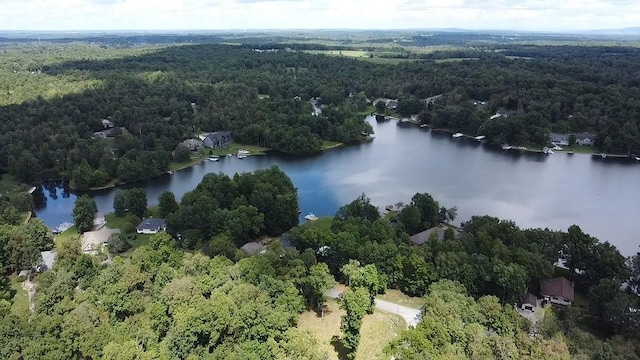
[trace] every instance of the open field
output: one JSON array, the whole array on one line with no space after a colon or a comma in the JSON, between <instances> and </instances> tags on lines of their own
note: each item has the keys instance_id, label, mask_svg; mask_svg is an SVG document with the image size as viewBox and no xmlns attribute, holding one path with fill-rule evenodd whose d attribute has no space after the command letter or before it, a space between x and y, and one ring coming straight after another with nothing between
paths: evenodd
<instances>
[{"instance_id":1,"label":"open field","mask_svg":"<svg viewBox=\"0 0 640 360\"><path fill-rule=\"evenodd\" d=\"M223 148L217 149L209 149L207 148L203 149L203 153L207 156L212 155L217 155L236 154L241 149L249 151L250 155L261 155L265 154L268 149L264 147L249 145L240 144L232 141L228 146Z\"/></svg>"},{"instance_id":2,"label":"open field","mask_svg":"<svg viewBox=\"0 0 640 360\"><path fill-rule=\"evenodd\" d=\"M205 157L200 154L197 154L199 155L192 156L188 162L183 163L171 162L169 165L169 170L172 171L176 171L190 167L202 161Z\"/></svg>"},{"instance_id":3,"label":"open field","mask_svg":"<svg viewBox=\"0 0 640 360\"><path fill-rule=\"evenodd\" d=\"M357 360L383 359L382 352L384 348L391 340L395 339L402 330L405 329L406 325L403 319L396 315L376 310L373 314L365 316L361 330L361 338L356 357ZM336 360L345 358L339 355L338 351L342 351L340 344L332 339L334 336L341 337L340 327L341 317L345 312L339 309L339 306L334 299L328 299L326 307L324 319L319 318L316 313L312 311L307 311L301 315L298 324L298 329L311 331L316 337L319 343L318 347L329 355L328 359Z\"/></svg>"}]
</instances>

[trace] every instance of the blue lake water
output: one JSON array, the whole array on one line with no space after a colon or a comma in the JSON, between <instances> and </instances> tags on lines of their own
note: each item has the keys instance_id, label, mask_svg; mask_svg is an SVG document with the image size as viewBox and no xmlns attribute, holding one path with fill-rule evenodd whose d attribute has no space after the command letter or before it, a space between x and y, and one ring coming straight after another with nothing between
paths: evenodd
<instances>
[{"instance_id":1,"label":"blue lake water","mask_svg":"<svg viewBox=\"0 0 640 360\"><path fill-rule=\"evenodd\" d=\"M407 204L416 192L428 192L445 207L458 206L457 222L467 220L473 215L488 215L513 220L522 228L537 227L565 230L574 223L602 241L608 241L615 245L627 256L636 253L640 244L640 161L605 159L581 154L569 155L561 153L549 155L499 150L466 138L452 139L450 135L409 126L398 126L395 121L379 123L369 118L375 132L375 140L371 143L334 149L318 155L299 157L276 154L246 158L224 157L218 162L207 161L191 168L132 186L146 188L149 205L155 205L160 192L171 190L178 198L195 187L208 172L220 172L230 175L239 172L248 172L276 165L285 171L297 187L302 216L311 211L318 216L333 216L338 208L364 193L380 208L401 201ZM71 212L77 195L63 192L62 188L51 185L43 190L47 203L37 209L37 216L52 228L64 221L72 222ZM115 188L91 194L101 212L111 212Z\"/></svg>"}]
</instances>

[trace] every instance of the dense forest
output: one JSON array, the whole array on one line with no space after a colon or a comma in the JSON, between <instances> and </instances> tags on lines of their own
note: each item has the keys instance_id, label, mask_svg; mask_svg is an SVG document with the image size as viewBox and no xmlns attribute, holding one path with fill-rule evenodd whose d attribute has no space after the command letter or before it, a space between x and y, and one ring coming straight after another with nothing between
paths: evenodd
<instances>
[{"instance_id":1,"label":"dense forest","mask_svg":"<svg viewBox=\"0 0 640 360\"><path fill-rule=\"evenodd\" d=\"M637 310L640 279L640 254L627 260L610 243L601 243L574 225L564 233L545 229L520 229L512 222L480 215L463 224L458 236L449 228L441 239L434 235L422 246L410 245L409 235L456 217L455 208L446 209L428 194L418 194L394 216L382 216L364 194L338 210L329 229L308 224L297 226L296 194L287 176L276 168L230 177L210 174L178 204L170 193L161 194L160 211L171 219L169 233L154 234L145 244L139 244L126 257L107 260L82 253L76 237L66 237L55 242L56 260L52 271L34 274L37 285L33 311L17 312L11 301L14 294L5 275L0 283L0 357L11 359L326 359L314 335L297 329L298 315L308 309L322 314L324 292L338 281L350 285L339 302L344 310L341 341L351 360L358 346L363 317L372 312L372 298L390 288L425 299L423 315L417 326L402 333L385 348L386 356L401 359L431 358L544 359L638 359L640 320ZM0 260L4 274L38 265L39 251L52 248L51 232L37 219L23 225L6 223L0 226ZM548 309L542 322L533 327L513 309L528 291L537 293L539 282L559 275L570 277L582 299L570 307ZM259 254L252 255L239 248L264 233L276 234L294 227ZM568 270L553 266L561 258Z\"/></svg>"},{"instance_id":2,"label":"dense forest","mask_svg":"<svg viewBox=\"0 0 640 360\"><path fill-rule=\"evenodd\" d=\"M596 146L607 153L640 154L640 104L638 50L633 48L505 45L420 55L421 59L394 64L380 64L341 57L331 57L297 51L295 45L279 51L256 51L249 46L196 45L146 49L50 44L40 45L26 44L16 47L4 47L12 55L3 58L1 84L0 140L4 145L0 151L0 171L13 174L22 182L35 184L45 179L67 179L83 188L105 185L110 181L130 182L156 176L168 170L179 142L203 131L232 130L235 142L262 146L274 150L298 154L319 151L324 140L347 143L359 141L372 130L363 119L369 101L382 97L399 99L397 112L404 116L419 113L422 123L475 135L485 135L491 143L530 144L546 145L549 132L579 133L590 132L597 135ZM100 119L109 118L115 125L114 137L93 139L93 133L104 129ZM313 116L309 99L316 97L327 107L320 116ZM440 94L444 95L428 105L423 99ZM489 119L496 111L506 116Z\"/></svg>"}]
</instances>

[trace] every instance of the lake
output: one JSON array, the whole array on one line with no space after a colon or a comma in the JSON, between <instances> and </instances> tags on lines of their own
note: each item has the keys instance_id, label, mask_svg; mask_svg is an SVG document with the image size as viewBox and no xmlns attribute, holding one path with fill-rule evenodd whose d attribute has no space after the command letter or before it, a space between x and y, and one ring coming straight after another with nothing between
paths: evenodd
<instances>
[{"instance_id":1,"label":"lake","mask_svg":"<svg viewBox=\"0 0 640 360\"><path fill-rule=\"evenodd\" d=\"M431 131L413 126L400 126L394 121L379 123L369 116L376 138L371 143L334 149L317 155L301 157L273 154L246 158L224 157L218 162L208 161L170 175L124 187L144 187L150 205L156 205L159 193L170 189L178 198L195 187L207 173L220 172L230 175L240 172L248 172L276 165L285 171L298 189L301 217L310 212L320 216L333 216L338 208L365 193L378 208L401 201L406 204L416 192L428 192L445 207L458 207L457 223L468 220L473 215L489 215L512 220L522 228L539 227L565 231L571 224L576 224L593 236L616 245L625 256L636 254L640 242L640 161L607 159L581 154L570 155L559 153L549 155L500 150L466 138L454 139L448 134ZM76 195L65 191L57 184L48 184L43 191L45 203L38 206L36 215L52 228L64 221L72 222L71 214ZM112 212L114 189L92 193L100 212Z\"/></svg>"}]
</instances>

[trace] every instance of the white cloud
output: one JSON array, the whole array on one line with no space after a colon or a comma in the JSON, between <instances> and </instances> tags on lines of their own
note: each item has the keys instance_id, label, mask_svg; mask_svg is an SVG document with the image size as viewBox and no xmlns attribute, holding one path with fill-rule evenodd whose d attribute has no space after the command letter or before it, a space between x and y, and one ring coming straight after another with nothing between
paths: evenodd
<instances>
[{"instance_id":1,"label":"white cloud","mask_svg":"<svg viewBox=\"0 0 640 360\"><path fill-rule=\"evenodd\" d=\"M438 0L402 0L396 1L366 0L158 0L61 0L54 2L46 0L3 0L0 9L0 30L100 30L225 29L316 29L339 28L370 29L443 28L542 30L601 29L638 26L638 15L640 11L640 2L632 0L453 0L445 2Z\"/></svg>"}]
</instances>

